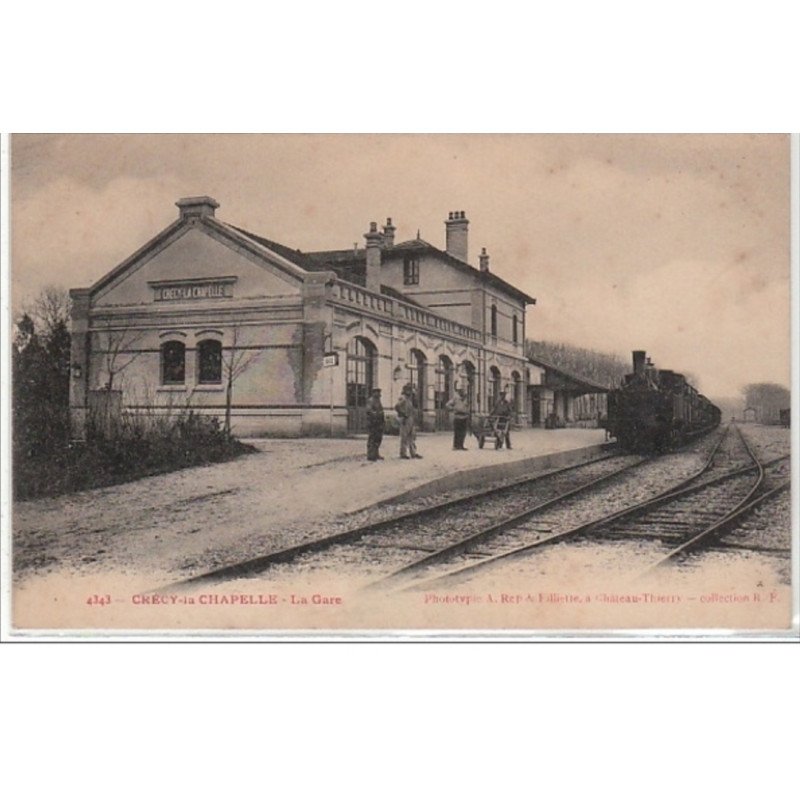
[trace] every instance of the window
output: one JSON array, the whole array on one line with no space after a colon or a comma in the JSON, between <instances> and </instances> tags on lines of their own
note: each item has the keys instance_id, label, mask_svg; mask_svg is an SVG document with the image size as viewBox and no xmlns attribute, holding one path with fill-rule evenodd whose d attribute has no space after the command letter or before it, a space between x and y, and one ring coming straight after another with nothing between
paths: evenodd
<instances>
[{"instance_id":1,"label":"window","mask_svg":"<svg viewBox=\"0 0 800 800\"><path fill-rule=\"evenodd\" d=\"M419 284L419 258L408 256L404 260L404 285L415 285Z\"/></svg>"},{"instance_id":2,"label":"window","mask_svg":"<svg viewBox=\"0 0 800 800\"><path fill-rule=\"evenodd\" d=\"M492 305L491 310L491 336L497 338L497 309L496 305Z\"/></svg>"},{"instance_id":3,"label":"window","mask_svg":"<svg viewBox=\"0 0 800 800\"><path fill-rule=\"evenodd\" d=\"M489 392L488 402L489 412L493 410L499 401L501 389L501 375L500 371L497 367L491 366L489 373L489 384L488 388Z\"/></svg>"},{"instance_id":4,"label":"window","mask_svg":"<svg viewBox=\"0 0 800 800\"><path fill-rule=\"evenodd\" d=\"M198 345L197 351L198 369L198 384L219 384L222 380L222 347L221 342L214 340L203 340Z\"/></svg>"},{"instance_id":5,"label":"window","mask_svg":"<svg viewBox=\"0 0 800 800\"><path fill-rule=\"evenodd\" d=\"M168 385L183 384L185 381L185 347L182 341L167 341L161 347L161 379L162 385Z\"/></svg>"},{"instance_id":6,"label":"window","mask_svg":"<svg viewBox=\"0 0 800 800\"><path fill-rule=\"evenodd\" d=\"M513 316L513 342L515 345L518 344L518 318L515 313Z\"/></svg>"}]
</instances>

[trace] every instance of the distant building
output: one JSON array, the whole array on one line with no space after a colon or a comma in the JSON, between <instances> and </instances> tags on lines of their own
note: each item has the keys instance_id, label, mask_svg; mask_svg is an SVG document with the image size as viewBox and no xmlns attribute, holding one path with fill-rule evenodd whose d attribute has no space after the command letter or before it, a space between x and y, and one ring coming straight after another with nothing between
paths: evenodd
<instances>
[{"instance_id":1,"label":"distant building","mask_svg":"<svg viewBox=\"0 0 800 800\"><path fill-rule=\"evenodd\" d=\"M221 417L226 407L230 372L239 373L232 383L230 400L234 430L241 435L338 435L365 430L365 403L373 387L382 388L384 406L392 407L406 382L415 385L421 425L428 430L451 427L446 405L457 386L466 388L475 411L490 410L503 389L513 399L519 424L530 420L529 383L539 381L539 370L525 359L526 307L536 301L489 270L489 254L482 250L477 268L468 263L468 221L463 211L451 212L445 222L446 248L442 250L419 238L395 243L395 227L389 219L381 232L373 222L364 236L365 247L315 252L301 252L217 219L218 202L207 196L179 199L177 220L88 289L73 289L71 409L75 436L82 436L90 409L100 406L167 414L186 406Z\"/></svg>"}]
</instances>

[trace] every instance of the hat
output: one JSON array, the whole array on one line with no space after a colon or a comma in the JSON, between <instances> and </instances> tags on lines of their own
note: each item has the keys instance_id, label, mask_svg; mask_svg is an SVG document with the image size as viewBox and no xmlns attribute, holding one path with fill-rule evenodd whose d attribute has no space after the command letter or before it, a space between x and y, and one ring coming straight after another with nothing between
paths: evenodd
<instances>
[{"instance_id":1,"label":"hat","mask_svg":"<svg viewBox=\"0 0 800 800\"><path fill-rule=\"evenodd\" d=\"M404 392L409 391L413 391L413 385L410 383L406 383L408 384L405 384L402 391Z\"/></svg>"},{"instance_id":2,"label":"hat","mask_svg":"<svg viewBox=\"0 0 800 800\"><path fill-rule=\"evenodd\" d=\"M376 387L377 388L373 388L371 393L374 394L380 394L382 390L381 389Z\"/></svg>"}]
</instances>

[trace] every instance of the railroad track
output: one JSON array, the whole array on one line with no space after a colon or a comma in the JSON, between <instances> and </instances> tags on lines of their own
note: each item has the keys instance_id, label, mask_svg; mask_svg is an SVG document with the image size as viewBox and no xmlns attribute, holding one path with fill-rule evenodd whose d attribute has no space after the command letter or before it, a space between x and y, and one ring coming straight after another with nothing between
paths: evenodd
<instances>
[{"instance_id":1,"label":"railroad track","mask_svg":"<svg viewBox=\"0 0 800 800\"><path fill-rule=\"evenodd\" d=\"M180 590L203 584L253 577L271 569L285 565L307 570L331 565L340 569L355 566L369 573L367 579L392 577L394 573L429 557L437 558L441 554L491 537L501 531L515 526L546 511L617 480L630 470L652 460L641 456L606 455L592 461L555 470L419 509L197 575L167 588ZM703 468L710 468L725 437L715 442Z\"/></svg>"},{"instance_id":2,"label":"railroad track","mask_svg":"<svg viewBox=\"0 0 800 800\"><path fill-rule=\"evenodd\" d=\"M473 536L409 564L373 584L384 588L404 583L403 590L427 590L460 583L478 573L497 569L502 563L530 557L535 551L568 541L581 542L591 535L591 541L635 540L640 550L642 540L649 541L657 563L669 561L681 552L699 545L734 514L742 513L762 496L761 490L768 478L776 484L775 492L785 489L780 477L788 467L788 456L762 466L737 427L729 428L720 437L702 468L693 475L648 499L574 525L568 523L568 515L557 521L538 519L538 526L522 519L519 524Z\"/></svg>"},{"instance_id":3,"label":"railroad track","mask_svg":"<svg viewBox=\"0 0 800 800\"><path fill-rule=\"evenodd\" d=\"M432 553L462 538L465 531L474 532L497 526L510 518L521 518L542 506L551 505L609 481L650 459L640 456L607 454L588 462L561 468L417 509L261 556L210 571L174 584L169 589L189 588L199 584L225 581L254 576L279 565L296 564L309 568L312 560L319 561L322 556L332 559L338 564L373 563L379 571L389 571L408 561L412 553Z\"/></svg>"}]
</instances>

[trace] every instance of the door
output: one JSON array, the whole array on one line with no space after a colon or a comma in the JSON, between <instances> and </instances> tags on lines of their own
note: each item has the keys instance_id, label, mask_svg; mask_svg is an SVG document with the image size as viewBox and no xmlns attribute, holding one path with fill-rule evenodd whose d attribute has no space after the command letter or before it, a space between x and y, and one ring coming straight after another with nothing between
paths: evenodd
<instances>
[{"instance_id":1,"label":"door","mask_svg":"<svg viewBox=\"0 0 800 800\"><path fill-rule=\"evenodd\" d=\"M346 400L348 419L348 432L357 433L367 432L366 405L375 384L376 362L377 352L375 346L368 340L361 337L355 337L349 344L347 350L347 362L346 367L347 373Z\"/></svg>"},{"instance_id":2,"label":"door","mask_svg":"<svg viewBox=\"0 0 800 800\"><path fill-rule=\"evenodd\" d=\"M453 385L453 363L447 356L440 356L437 368L437 382L435 396L436 430L452 430L452 413L446 407L452 397Z\"/></svg>"}]
</instances>

